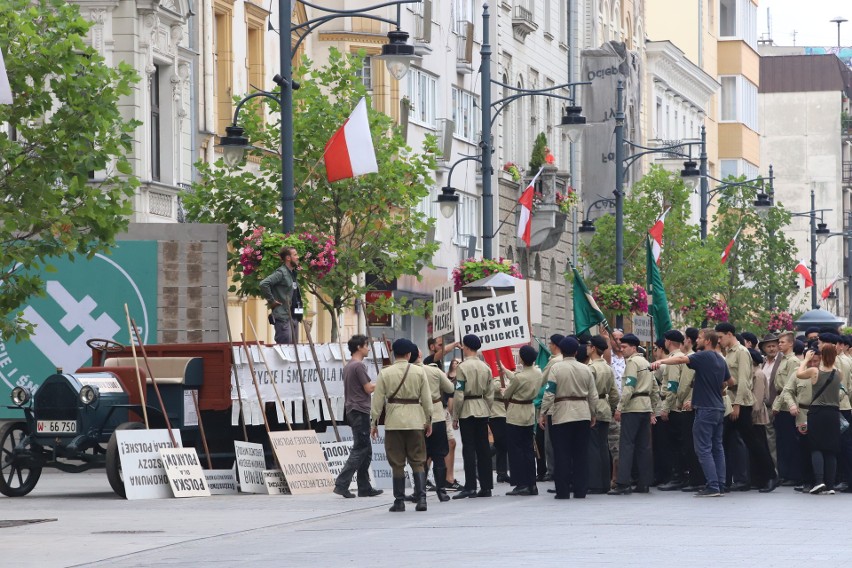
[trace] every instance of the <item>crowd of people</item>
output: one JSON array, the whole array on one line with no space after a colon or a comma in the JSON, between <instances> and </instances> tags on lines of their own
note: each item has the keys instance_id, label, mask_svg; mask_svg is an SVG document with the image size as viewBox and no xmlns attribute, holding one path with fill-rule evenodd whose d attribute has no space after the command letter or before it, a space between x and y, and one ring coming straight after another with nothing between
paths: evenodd
<instances>
[{"instance_id":1,"label":"crowd of people","mask_svg":"<svg viewBox=\"0 0 852 568\"><path fill-rule=\"evenodd\" d=\"M384 423L386 456L393 472L393 511L405 511L405 501L415 502L417 511L426 511L427 490L434 490L440 502L455 499L491 497L497 483L512 486L505 494L518 497L539 495L538 481L554 481L554 499L584 498L589 494L627 495L652 491L683 491L702 498L749 490L770 493L785 486L810 495L852 491L852 432L848 428L852 413L848 392L852 378L852 337L839 335L836 329L808 329L805 335L786 332L759 337L723 322L713 328L668 330L647 354L637 336L617 329L580 340L574 336L551 335L545 354L528 345L520 348L518 370L508 370L497 356L497 373L483 361L479 336L467 334L459 344L444 345L442 338L430 339L427 357L408 339L397 339L392 346L392 361L372 383L363 362L370 348L367 336L355 335L347 342L352 357L343 372L347 420L353 431L353 452L336 481L334 493L353 498L348 486L357 474L358 497L380 495L369 481L370 435L376 436L379 423ZM464 463L464 486L454 479L455 431L459 433ZM413 472L413 495L405 495L405 463ZM464 358L452 360L445 372L444 358L457 347Z\"/></svg>"}]
</instances>

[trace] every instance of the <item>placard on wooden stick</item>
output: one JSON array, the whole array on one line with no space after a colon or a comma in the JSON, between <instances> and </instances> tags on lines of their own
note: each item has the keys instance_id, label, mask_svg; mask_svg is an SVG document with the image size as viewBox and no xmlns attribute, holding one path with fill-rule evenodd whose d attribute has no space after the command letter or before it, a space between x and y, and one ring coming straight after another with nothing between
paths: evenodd
<instances>
[{"instance_id":1,"label":"placard on wooden stick","mask_svg":"<svg viewBox=\"0 0 852 568\"><path fill-rule=\"evenodd\" d=\"M246 493L268 494L263 472L266 468L266 464L263 445L254 443L235 441L236 462L240 491Z\"/></svg>"},{"instance_id":2,"label":"placard on wooden stick","mask_svg":"<svg viewBox=\"0 0 852 568\"><path fill-rule=\"evenodd\" d=\"M291 432L269 432L269 438L292 495L328 493L334 489L334 480L315 431L293 431Z\"/></svg>"},{"instance_id":3,"label":"placard on wooden stick","mask_svg":"<svg viewBox=\"0 0 852 568\"><path fill-rule=\"evenodd\" d=\"M213 470L203 470L211 495L215 495L238 494L238 486L235 469L215 469Z\"/></svg>"},{"instance_id":4,"label":"placard on wooden stick","mask_svg":"<svg viewBox=\"0 0 852 568\"><path fill-rule=\"evenodd\" d=\"M171 498L173 494L159 452L161 448L172 448L173 446L167 430L117 430L115 433L117 438L122 474L127 500L142 499ZM173 430L177 444L181 444L180 430Z\"/></svg>"},{"instance_id":5,"label":"placard on wooden stick","mask_svg":"<svg viewBox=\"0 0 852 568\"><path fill-rule=\"evenodd\" d=\"M198 497L209 497L211 494L207 484L206 478L195 448L162 448L159 453L175 498Z\"/></svg>"}]
</instances>

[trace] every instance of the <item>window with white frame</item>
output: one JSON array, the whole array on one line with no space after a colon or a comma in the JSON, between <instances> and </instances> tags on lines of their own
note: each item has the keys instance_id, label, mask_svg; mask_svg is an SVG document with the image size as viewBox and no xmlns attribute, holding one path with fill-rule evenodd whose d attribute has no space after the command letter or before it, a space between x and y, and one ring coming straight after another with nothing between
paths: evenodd
<instances>
[{"instance_id":1,"label":"window with white frame","mask_svg":"<svg viewBox=\"0 0 852 568\"><path fill-rule=\"evenodd\" d=\"M409 118L412 122L431 128L436 128L437 104L437 78L419 69L411 68L407 75L408 81L408 90L412 109Z\"/></svg>"},{"instance_id":2,"label":"window with white frame","mask_svg":"<svg viewBox=\"0 0 852 568\"><path fill-rule=\"evenodd\" d=\"M455 135L465 140L472 142L476 142L478 131L477 97L471 93L453 86L452 89L452 120L454 121Z\"/></svg>"},{"instance_id":3,"label":"window with white frame","mask_svg":"<svg viewBox=\"0 0 852 568\"><path fill-rule=\"evenodd\" d=\"M481 246L479 199L477 196L464 193L459 193L459 203L457 209L458 221L457 230L455 234L454 243L458 246L467 248L468 244L468 239L471 235L477 237L477 249Z\"/></svg>"},{"instance_id":4,"label":"window with white frame","mask_svg":"<svg viewBox=\"0 0 852 568\"><path fill-rule=\"evenodd\" d=\"M368 91L372 91L372 59L370 55L364 55L362 62L362 66L358 74L361 80L365 87Z\"/></svg>"},{"instance_id":5,"label":"window with white frame","mask_svg":"<svg viewBox=\"0 0 852 568\"><path fill-rule=\"evenodd\" d=\"M757 7L749 0L719 0L719 37L724 38L734 38L741 39L754 49L757 50Z\"/></svg>"},{"instance_id":6,"label":"window with white frame","mask_svg":"<svg viewBox=\"0 0 852 568\"><path fill-rule=\"evenodd\" d=\"M720 169L721 179L724 180L731 176L736 177L743 176L747 179L756 179L759 175L759 168L755 165L743 159L722 159L720 162Z\"/></svg>"},{"instance_id":7,"label":"window with white frame","mask_svg":"<svg viewBox=\"0 0 852 568\"><path fill-rule=\"evenodd\" d=\"M454 32L459 35L463 35L467 33L467 24L475 22L475 11L474 0L454 0L453 3Z\"/></svg>"},{"instance_id":8,"label":"window with white frame","mask_svg":"<svg viewBox=\"0 0 852 568\"><path fill-rule=\"evenodd\" d=\"M722 89L720 100L720 116L722 122L739 122L756 131L758 127L758 89L756 85L741 75L734 76L724 76L720 78Z\"/></svg>"},{"instance_id":9,"label":"window with white frame","mask_svg":"<svg viewBox=\"0 0 852 568\"><path fill-rule=\"evenodd\" d=\"M436 212L437 188L438 187L433 185L429 187L429 194L422 199L416 206L415 210L429 218L436 218Z\"/></svg>"}]
</instances>

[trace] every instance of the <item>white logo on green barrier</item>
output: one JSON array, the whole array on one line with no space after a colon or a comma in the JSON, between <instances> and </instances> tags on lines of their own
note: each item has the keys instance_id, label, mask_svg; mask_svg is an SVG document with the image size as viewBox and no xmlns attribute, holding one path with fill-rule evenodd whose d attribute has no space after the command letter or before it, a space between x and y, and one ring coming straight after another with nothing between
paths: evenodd
<instances>
[{"instance_id":1,"label":"white logo on green barrier","mask_svg":"<svg viewBox=\"0 0 852 568\"><path fill-rule=\"evenodd\" d=\"M71 373L90 363L91 351L85 343L90 338L109 339L127 345L129 338L124 307L126 303L145 343L156 343L157 273L157 243L153 241L126 241L118 244L109 255L96 254L91 260L69 261L61 258L52 263L58 271L41 274L46 284L44 296L31 298L20 308L25 318L35 325L35 331L28 341L0 343L0 406L5 406L9 391L17 385L36 390L43 380L60 368ZM0 419L8 413L0 409Z\"/></svg>"}]
</instances>

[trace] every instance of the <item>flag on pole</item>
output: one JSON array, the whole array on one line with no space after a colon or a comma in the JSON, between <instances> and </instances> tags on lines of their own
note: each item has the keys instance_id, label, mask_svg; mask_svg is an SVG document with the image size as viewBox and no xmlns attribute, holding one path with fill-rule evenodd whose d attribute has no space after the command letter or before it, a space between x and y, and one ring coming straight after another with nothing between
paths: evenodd
<instances>
[{"instance_id":1,"label":"flag on pole","mask_svg":"<svg viewBox=\"0 0 852 568\"><path fill-rule=\"evenodd\" d=\"M572 296L575 333L578 337L595 325L603 323L606 325L606 319L587 287L576 267L572 266L573 276L573 291Z\"/></svg>"},{"instance_id":2,"label":"flag on pole","mask_svg":"<svg viewBox=\"0 0 852 568\"><path fill-rule=\"evenodd\" d=\"M370 129L365 98L362 98L348 119L329 140L325 148L324 156L328 181L332 182L344 179L353 178L364 174L378 172L378 167Z\"/></svg>"},{"instance_id":3,"label":"flag on pole","mask_svg":"<svg viewBox=\"0 0 852 568\"><path fill-rule=\"evenodd\" d=\"M725 249L721 256L721 263L724 264L726 263L730 255L730 251L731 251L740 232L742 228L741 226L735 234Z\"/></svg>"},{"instance_id":4,"label":"flag on pole","mask_svg":"<svg viewBox=\"0 0 852 568\"><path fill-rule=\"evenodd\" d=\"M659 264L663 245L663 239L664 221L667 214L671 208L667 208L659 217L649 231L652 239L651 245L655 263Z\"/></svg>"},{"instance_id":5,"label":"flag on pole","mask_svg":"<svg viewBox=\"0 0 852 568\"><path fill-rule=\"evenodd\" d=\"M4 104L9 105L13 104L13 99L10 85L7 74L4 60L2 50L0 50L0 104Z\"/></svg>"},{"instance_id":6,"label":"flag on pole","mask_svg":"<svg viewBox=\"0 0 852 568\"><path fill-rule=\"evenodd\" d=\"M652 243L652 238L649 236L646 240L647 284L646 288L649 299L649 315L653 318L653 322L656 340L663 339L663 334L672 328L670 313L666 294L664 289L660 271L654 258Z\"/></svg>"},{"instance_id":7,"label":"flag on pole","mask_svg":"<svg viewBox=\"0 0 852 568\"><path fill-rule=\"evenodd\" d=\"M519 200L520 208L520 216L518 224L518 228L517 237L523 241L529 249L531 238L531 221L534 195L535 189L534 190L535 183L543 168L543 166L536 174L522 194Z\"/></svg>"},{"instance_id":8,"label":"flag on pole","mask_svg":"<svg viewBox=\"0 0 852 568\"><path fill-rule=\"evenodd\" d=\"M814 283L812 277L812 275L806 264L804 260L801 260L792 271L799 274L803 277L804 281L804 287L807 288L812 287Z\"/></svg>"},{"instance_id":9,"label":"flag on pole","mask_svg":"<svg viewBox=\"0 0 852 568\"><path fill-rule=\"evenodd\" d=\"M840 279L840 275L838 275L832 279L826 288L822 291L821 296L823 300L827 299L830 294L835 283Z\"/></svg>"},{"instance_id":10,"label":"flag on pole","mask_svg":"<svg viewBox=\"0 0 852 568\"><path fill-rule=\"evenodd\" d=\"M507 346L496 349L482 350L481 353L485 362L491 370L493 379L500 377L499 367L496 360L499 358L503 368L512 371L516 371L516 365L513 353L511 347Z\"/></svg>"}]
</instances>

